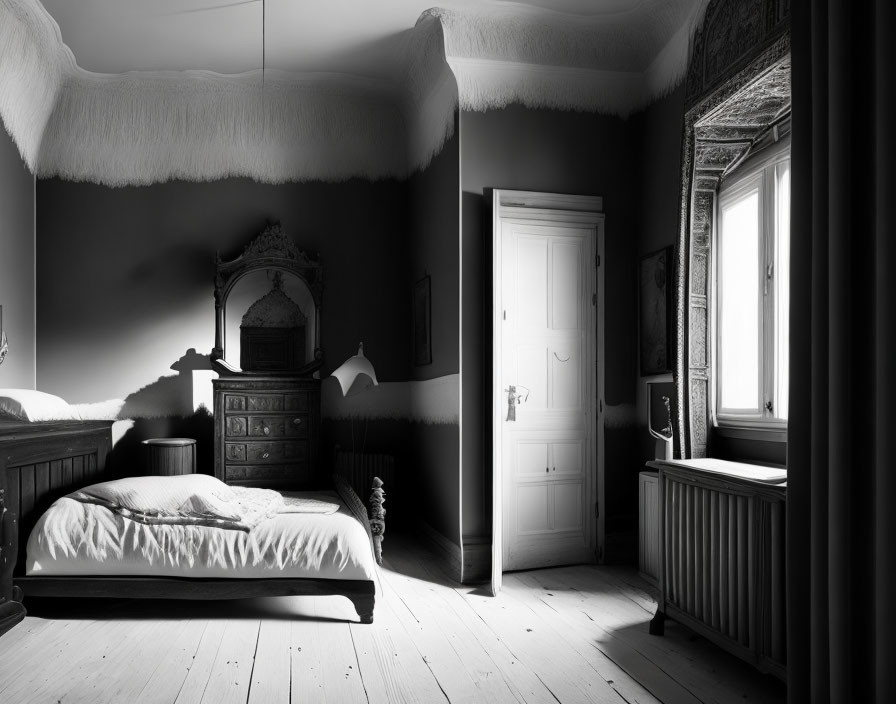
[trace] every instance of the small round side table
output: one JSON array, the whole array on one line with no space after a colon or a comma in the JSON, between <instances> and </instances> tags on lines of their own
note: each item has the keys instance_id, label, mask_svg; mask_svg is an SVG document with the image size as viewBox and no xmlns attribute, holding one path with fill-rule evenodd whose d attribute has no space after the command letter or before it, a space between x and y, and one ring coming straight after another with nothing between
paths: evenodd
<instances>
[{"instance_id":1,"label":"small round side table","mask_svg":"<svg viewBox=\"0 0 896 704\"><path fill-rule=\"evenodd\" d=\"M142 441L148 448L147 470L150 475L179 475L195 473L196 463L195 449L196 441L190 438L153 438Z\"/></svg>"}]
</instances>

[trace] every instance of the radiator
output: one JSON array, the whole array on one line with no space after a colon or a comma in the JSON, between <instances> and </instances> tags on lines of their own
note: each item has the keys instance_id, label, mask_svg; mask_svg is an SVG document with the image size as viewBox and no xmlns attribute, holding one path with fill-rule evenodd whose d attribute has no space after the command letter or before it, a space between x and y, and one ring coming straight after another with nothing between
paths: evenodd
<instances>
[{"instance_id":1,"label":"radiator","mask_svg":"<svg viewBox=\"0 0 896 704\"><path fill-rule=\"evenodd\" d=\"M665 615L685 623L733 653L756 664L761 670L785 677L786 669L784 547L785 488L713 477L686 469L665 467L659 473L662 507L662 560L660 584Z\"/></svg>"},{"instance_id":2,"label":"radiator","mask_svg":"<svg viewBox=\"0 0 896 704\"><path fill-rule=\"evenodd\" d=\"M639 472L639 522L638 565L641 576L654 584L658 584L660 564L660 508L657 472Z\"/></svg>"},{"instance_id":3,"label":"radiator","mask_svg":"<svg viewBox=\"0 0 896 704\"><path fill-rule=\"evenodd\" d=\"M347 479L360 498L366 503L371 491L371 482L374 476L378 477L383 481L384 489L387 493L395 489L395 459L393 455L380 453L366 453L347 451L336 448L335 471Z\"/></svg>"}]
</instances>

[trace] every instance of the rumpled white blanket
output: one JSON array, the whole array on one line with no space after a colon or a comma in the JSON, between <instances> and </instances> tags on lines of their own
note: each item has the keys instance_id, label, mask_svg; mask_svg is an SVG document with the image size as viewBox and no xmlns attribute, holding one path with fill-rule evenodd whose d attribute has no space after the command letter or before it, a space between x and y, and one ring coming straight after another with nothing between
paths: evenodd
<instances>
[{"instance_id":1,"label":"rumpled white blanket","mask_svg":"<svg viewBox=\"0 0 896 704\"><path fill-rule=\"evenodd\" d=\"M297 513L301 512L332 513L338 509L338 504L306 498L290 497L286 499L278 492L268 489L250 487L230 486L211 476L190 474L174 476L139 476L98 483L72 493L67 497L82 503L99 505L124 518L148 525L195 525L247 531L280 513Z\"/></svg>"},{"instance_id":2,"label":"rumpled white blanket","mask_svg":"<svg viewBox=\"0 0 896 704\"><path fill-rule=\"evenodd\" d=\"M374 579L375 566L368 537L364 528L333 492L310 492L301 494L285 494L275 515L260 520L249 530L224 530L199 523L147 524L133 520L93 502L84 502L67 497L57 500L39 520L27 541L26 574L53 576L176 576L194 578L261 578ZM263 504L255 515L267 514L271 506ZM238 487L228 487L237 495L244 494Z\"/></svg>"}]
</instances>

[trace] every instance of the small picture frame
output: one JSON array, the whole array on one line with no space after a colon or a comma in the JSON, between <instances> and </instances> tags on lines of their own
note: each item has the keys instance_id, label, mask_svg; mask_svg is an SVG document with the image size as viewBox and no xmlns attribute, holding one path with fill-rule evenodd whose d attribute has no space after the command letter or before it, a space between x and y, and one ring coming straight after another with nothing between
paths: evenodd
<instances>
[{"instance_id":1,"label":"small picture frame","mask_svg":"<svg viewBox=\"0 0 896 704\"><path fill-rule=\"evenodd\" d=\"M641 257L639 267L639 333L640 373L642 377L667 373L672 371L671 319L672 301L672 284L674 264L674 246L669 246Z\"/></svg>"},{"instance_id":2,"label":"small picture frame","mask_svg":"<svg viewBox=\"0 0 896 704\"><path fill-rule=\"evenodd\" d=\"M413 293L413 319L414 363L416 367L432 363L431 334L431 284L429 274L425 276L414 284Z\"/></svg>"}]
</instances>

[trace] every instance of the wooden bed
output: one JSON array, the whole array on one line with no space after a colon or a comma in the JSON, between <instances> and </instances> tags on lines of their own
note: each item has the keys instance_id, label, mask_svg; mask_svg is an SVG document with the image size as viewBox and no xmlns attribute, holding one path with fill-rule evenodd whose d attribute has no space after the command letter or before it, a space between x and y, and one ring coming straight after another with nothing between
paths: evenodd
<instances>
[{"instance_id":1,"label":"wooden bed","mask_svg":"<svg viewBox=\"0 0 896 704\"><path fill-rule=\"evenodd\" d=\"M314 595L343 595L352 601L362 623L372 623L376 588L373 581L296 578L199 579L172 577L33 577L24 575L25 547L31 530L40 516L56 499L84 486L106 480L106 458L111 449L111 421L94 421L31 423L0 421L0 502L4 516L0 525L0 602L21 602L23 597L34 596L195 599L232 599L265 596ZM3 621L0 615L0 633Z\"/></svg>"}]
</instances>

